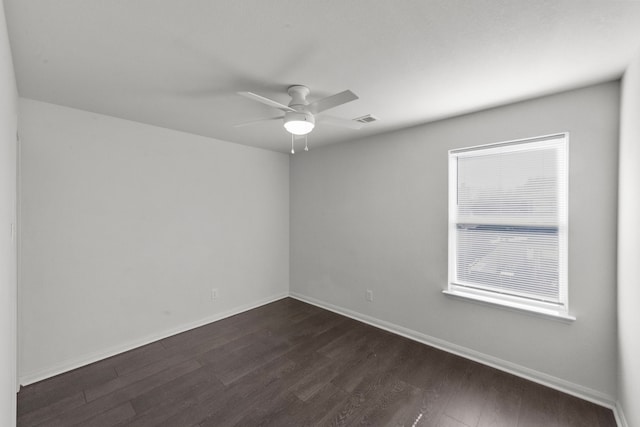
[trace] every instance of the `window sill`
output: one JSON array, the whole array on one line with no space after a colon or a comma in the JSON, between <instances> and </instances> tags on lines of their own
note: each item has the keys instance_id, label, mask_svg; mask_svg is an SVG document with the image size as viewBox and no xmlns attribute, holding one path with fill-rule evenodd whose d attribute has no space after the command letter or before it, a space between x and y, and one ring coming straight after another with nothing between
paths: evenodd
<instances>
[{"instance_id":1,"label":"window sill","mask_svg":"<svg viewBox=\"0 0 640 427\"><path fill-rule=\"evenodd\" d=\"M474 294L456 290L452 291L448 290L441 291L446 295L454 298L503 308L519 312L567 323L571 323L576 320L576 317L557 311L550 309L540 308L503 300L489 296Z\"/></svg>"}]
</instances>

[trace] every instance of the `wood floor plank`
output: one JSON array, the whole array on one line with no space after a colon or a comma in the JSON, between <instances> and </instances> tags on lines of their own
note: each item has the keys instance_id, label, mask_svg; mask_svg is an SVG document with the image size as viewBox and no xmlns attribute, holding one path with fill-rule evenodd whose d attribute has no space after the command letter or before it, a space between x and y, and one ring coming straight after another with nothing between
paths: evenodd
<instances>
[{"instance_id":1,"label":"wood floor plank","mask_svg":"<svg viewBox=\"0 0 640 427\"><path fill-rule=\"evenodd\" d=\"M598 422L597 426L602 427L619 427L615 419L613 412L609 409L602 407L598 406L596 410L597 414Z\"/></svg>"},{"instance_id":2,"label":"wood floor plank","mask_svg":"<svg viewBox=\"0 0 640 427\"><path fill-rule=\"evenodd\" d=\"M559 406L558 419L559 425L569 427L575 427L587 425L598 425L598 418L595 405L573 396L563 396L559 401Z\"/></svg>"},{"instance_id":3,"label":"wood floor plank","mask_svg":"<svg viewBox=\"0 0 640 427\"><path fill-rule=\"evenodd\" d=\"M176 401L183 402L188 400L199 392L199 387L205 387L219 392L223 392L224 388L222 383L215 376L211 366L203 366L167 382L130 400L137 414L156 408L164 407Z\"/></svg>"},{"instance_id":4,"label":"wood floor plank","mask_svg":"<svg viewBox=\"0 0 640 427\"><path fill-rule=\"evenodd\" d=\"M374 339L370 339L360 342L349 353L337 360L344 361L344 367L341 374L331 382L349 392L353 392L356 386L361 383L362 379L372 374L384 373L388 375L394 374L397 365L396 358L401 350L403 341L397 337L390 334L380 334Z\"/></svg>"},{"instance_id":5,"label":"wood floor plank","mask_svg":"<svg viewBox=\"0 0 640 427\"><path fill-rule=\"evenodd\" d=\"M324 332L345 321L346 319L333 313L325 311L319 311L295 323L284 323L271 328L275 334L281 337L294 345L298 344L302 342L306 342L311 338Z\"/></svg>"},{"instance_id":6,"label":"wood floor plank","mask_svg":"<svg viewBox=\"0 0 640 427\"><path fill-rule=\"evenodd\" d=\"M111 427L115 425L126 421L132 418L136 413L129 402L125 402L125 403L110 409L89 419L82 422L82 426L89 427Z\"/></svg>"},{"instance_id":7,"label":"wood floor plank","mask_svg":"<svg viewBox=\"0 0 640 427\"><path fill-rule=\"evenodd\" d=\"M491 380L485 407L483 409L480 419L478 423L478 427L511 427L517 425L522 399L522 395L523 381L509 374L499 371L495 371Z\"/></svg>"},{"instance_id":8,"label":"wood floor plank","mask_svg":"<svg viewBox=\"0 0 640 427\"><path fill-rule=\"evenodd\" d=\"M439 427L472 427L468 425L453 418L446 415L443 415L437 425Z\"/></svg>"},{"instance_id":9,"label":"wood floor plank","mask_svg":"<svg viewBox=\"0 0 640 427\"><path fill-rule=\"evenodd\" d=\"M205 336L191 337L189 339L183 338L182 343L178 345L166 347L162 346L162 350L147 355L143 354L137 356L131 359L126 359L118 363L114 366L119 376L123 376L141 369L148 365L162 360L181 355L185 358L204 353L211 350L219 347L238 337L239 333L235 330L230 330L223 333L214 333Z\"/></svg>"},{"instance_id":10,"label":"wood floor plank","mask_svg":"<svg viewBox=\"0 0 640 427\"><path fill-rule=\"evenodd\" d=\"M442 417L449 399L457 390L464 377L469 366L466 360L459 357L445 354L437 351L431 353L438 361L428 364L428 368L424 369L424 365L415 371L415 376L410 375L404 380L424 390L425 394L421 411L421 423L428 425L437 424L438 420Z\"/></svg>"},{"instance_id":11,"label":"wood floor plank","mask_svg":"<svg viewBox=\"0 0 640 427\"><path fill-rule=\"evenodd\" d=\"M374 336L376 332L373 327L367 327L361 324L354 324L350 330L318 350L319 352L324 354L329 357L337 359L340 358L347 358L357 352L362 350L363 346L366 347L370 345L368 339Z\"/></svg>"},{"instance_id":12,"label":"wood floor plank","mask_svg":"<svg viewBox=\"0 0 640 427\"><path fill-rule=\"evenodd\" d=\"M558 419L560 393L537 384L531 384L523 389L523 404L520 413L518 423L518 427L536 427L541 426L556 427L560 426Z\"/></svg>"},{"instance_id":13,"label":"wood floor plank","mask_svg":"<svg viewBox=\"0 0 640 427\"><path fill-rule=\"evenodd\" d=\"M155 388L160 384L168 382L193 370L198 369L201 365L195 361L188 361L152 375L132 384L128 385L123 388L73 409L69 411L65 411L54 418L46 421L46 427L65 427L82 423L96 415L118 406L142 394L147 391Z\"/></svg>"},{"instance_id":14,"label":"wood floor plank","mask_svg":"<svg viewBox=\"0 0 640 427\"><path fill-rule=\"evenodd\" d=\"M398 378L381 370L377 370L370 373L364 377L362 379L352 392L349 393L349 398L332 413L327 414L321 422L329 425L344 426L356 423L370 410L379 406L385 395L398 390L403 390L408 385Z\"/></svg>"},{"instance_id":15,"label":"wood floor plank","mask_svg":"<svg viewBox=\"0 0 640 427\"><path fill-rule=\"evenodd\" d=\"M115 356L108 360L108 365L113 366L113 367L118 375L123 375L138 369L161 359L166 358L166 349L159 340L155 342L150 344Z\"/></svg>"},{"instance_id":16,"label":"wood floor plank","mask_svg":"<svg viewBox=\"0 0 640 427\"><path fill-rule=\"evenodd\" d=\"M214 427L233 426L357 426L534 427L616 427L611 410L399 336L299 301L287 298L282 300L188 331L23 388L18 395L18 426Z\"/></svg>"},{"instance_id":17,"label":"wood floor plank","mask_svg":"<svg viewBox=\"0 0 640 427\"><path fill-rule=\"evenodd\" d=\"M203 427L207 425L217 425L214 423L224 421L223 410L229 410L239 412L243 415L251 404L252 397L268 388L270 393L278 389L285 391L285 387L279 387L283 380L297 371L301 370L303 365L299 362L292 361L285 357L281 357L254 371L225 389L225 393L212 396L206 396L197 405L178 412L157 426L162 427L167 427L199 424Z\"/></svg>"},{"instance_id":18,"label":"wood floor plank","mask_svg":"<svg viewBox=\"0 0 640 427\"><path fill-rule=\"evenodd\" d=\"M57 414L74 409L83 405L86 403L83 391L54 402L47 406L41 407L30 412L24 413L18 416L17 423L25 426L42 424L49 419L54 418Z\"/></svg>"},{"instance_id":19,"label":"wood floor plank","mask_svg":"<svg viewBox=\"0 0 640 427\"><path fill-rule=\"evenodd\" d=\"M197 381L197 374L207 378L207 375L202 373L202 369L198 369L178 379L185 379L189 381L178 384L172 381L162 386L162 390L154 389L132 400L132 405L136 411L136 416L119 427L150 427L159 425L183 412L188 411L209 400L215 400L217 396L224 394L224 386L216 379L210 379L203 381ZM201 418L205 418L208 413L204 413Z\"/></svg>"},{"instance_id":20,"label":"wood floor plank","mask_svg":"<svg viewBox=\"0 0 640 427\"><path fill-rule=\"evenodd\" d=\"M467 369L466 374L457 390L450 397L445 408L445 414L469 426L476 426L486 406L493 374L493 369L474 362L469 362L473 364L470 369Z\"/></svg>"},{"instance_id":21,"label":"wood floor plank","mask_svg":"<svg viewBox=\"0 0 640 427\"><path fill-rule=\"evenodd\" d=\"M245 426L266 427L277 427L302 425L300 424L295 424L296 415L304 411L304 403L292 394L287 394L282 396L278 396L277 399L268 399L265 405L251 408L248 414L240 418L237 422L229 421L229 424L220 424L216 421L213 421L213 425L218 426L231 425L239 427ZM205 424L200 424L201 427L207 427L210 423Z\"/></svg>"},{"instance_id":22,"label":"wood floor plank","mask_svg":"<svg viewBox=\"0 0 640 427\"><path fill-rule=\"evenodd\" d=\"M319 360L314 361L313 369L309 370L309 374L303 377L297 382L290 387L291 392L298 397L302 401L307 401L314 397L320 390L325 389L328 384L341 373L344 367L343 361L336 361L323 355Z\"/></svg>"},{"instance_id":23,"label":"wood floor plank","mask_svg":"<svg viewBox=\"0 0 640 427\"><path fill-rule=\"evenodd\" d=\"M96 386L85 389L85 399L89 402L118 390L122 389L129 385L133 384L176 365L188 361L185 357L179 356L175 356L168 359L162 359L130 373L126 375L120 376Z\"/></svg>"},{"instance_id":24,"label":"wood floor plank","mask_svg":"<svg viewBox=\"0 0 640 427\"><path fill-rule=\"evenodd\" d=\"M303 359L309 355L318 353L319 349L325 346L337 338L347 333L354 323L351 319L343 318L343 321L330 327L330 328L310 337L303 341L295 344L292 348L289 353L290 358L299 358Z\"/></svg>"},{"instance_id":25,"label":"wood floor plank","mask_svg":"<svg viewBox=\"0 0 640 427\"><path fill-rule=\"evenodd\" d=\"M342 403L346 401L348 397L348 393L330 383L328 383L305 403L304 410L300 413L295 414L292 425L308 426L319 425L319 420L326 414L335 411Z\"/></svg>"},{"instance_id":26,"label":"wood floor plank","mask_svg":"<svg viewBox=\"0 0 640 427\"><path fill-rule=\"evenodd\" d=\"M411 425L418 417L420 413L420 404L424 395L422 390L398 379L387 384L375 401L363 408L360 415L353 418L349 425L355 426L360 425Z\"/></svg>"},{"instance_id":27,"label":"wood floor plank","mask_svg":"<svg viewBox=\"0 0 640 427\"><path fill-rule=\"evenodd\" d=\"M89 365L51 378L23 388L20 390L18 404L18 416L54 404L58 401L81 392L86 388L99 385L105 382L117 377L115 370L109 365Z\"/></svg>"}]
</instances>

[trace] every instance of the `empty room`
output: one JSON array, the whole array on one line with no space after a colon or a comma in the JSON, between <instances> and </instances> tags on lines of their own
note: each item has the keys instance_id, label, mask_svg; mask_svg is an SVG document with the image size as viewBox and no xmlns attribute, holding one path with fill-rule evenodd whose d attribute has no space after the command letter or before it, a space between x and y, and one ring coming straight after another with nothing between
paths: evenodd
<instances>
[{"instance_id":1,"label":"empty room","mask_svg":"<svg viewBox=\"0 0 640 427\"><path fill-rule=\"evenodd\" d=\"M640 1L250 0L2 0L0 14L0 426L141 426L192 427L247 426L640 427L640 26Z\"/></svg>"}]
</instances>

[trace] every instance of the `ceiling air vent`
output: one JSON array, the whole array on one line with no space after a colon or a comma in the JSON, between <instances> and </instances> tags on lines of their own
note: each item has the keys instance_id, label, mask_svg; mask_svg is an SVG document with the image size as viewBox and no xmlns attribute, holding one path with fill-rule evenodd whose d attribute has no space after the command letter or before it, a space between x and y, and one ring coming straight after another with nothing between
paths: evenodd
<instances>
[{"instance_id":1,"label":"ceiling air vent","mask_svg":"<svg viewBox=\"0 0 640 427\"><path fill-rule=\"evenodd\" d=\"M370 114L367 115L363 116L353 119L354 121L365 124L368 124L380 120L374 116L373 116Z\"/></svg>"}]
</instances>

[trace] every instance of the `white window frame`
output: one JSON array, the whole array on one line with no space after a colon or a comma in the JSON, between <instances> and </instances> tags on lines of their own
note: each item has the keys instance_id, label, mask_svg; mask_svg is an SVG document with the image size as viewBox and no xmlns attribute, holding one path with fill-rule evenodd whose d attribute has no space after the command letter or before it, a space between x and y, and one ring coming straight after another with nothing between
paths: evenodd
<instances>
[{"instance_id":1,"label":"white window frame","mask_svg":"<svg viewBox=\"0 0 640 427\"><path fill-rule=\"evenodd\" d=\"M569 134L566 132L555 134L458 149L449 150L449 253L448 288L443 293L452 296L484 303L498 305L508 308L571 321L576 319L568 311L568 173ZM463 283L457 279L457 236L456 232L457 224L458 175L457 166L459 157L480 155L505 150L516 151L520 148L533 144L550 142L558 144L562 155L560 161L565 162L559 169L564 170L564 176L558 176L558 196L560 200L558 207L558 238L559 302L550 302L501 293L497 290L483 289L481 284Z\"/></svg>"}]
</instances>

